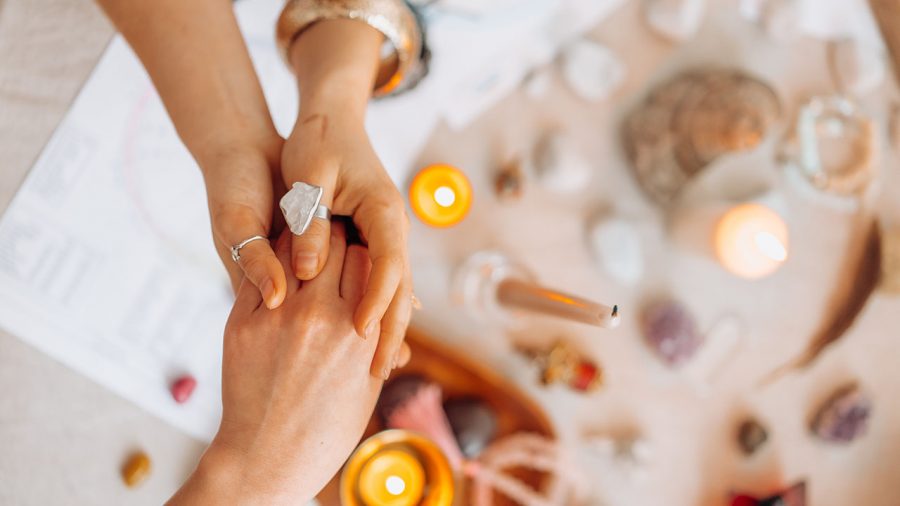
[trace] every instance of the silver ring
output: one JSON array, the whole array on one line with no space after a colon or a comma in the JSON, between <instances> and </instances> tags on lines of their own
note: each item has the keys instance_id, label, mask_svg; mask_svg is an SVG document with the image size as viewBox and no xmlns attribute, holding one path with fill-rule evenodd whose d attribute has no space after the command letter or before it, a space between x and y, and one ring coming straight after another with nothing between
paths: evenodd
<instances>
[{"instance_id":1,"label":"silver ring","mask_svg":"<svg viewBox=\"0 0 900 506\"><path fill-rule=\"evenodd\" d=\"M241 256L240 251L243 247L252 242L258 240L269 240L265 237L260 235L256 235L242 241L236 245L230 246L232 260L236 263L239 263Z\"/></svg>"},{"instance_id":2,"label":"silver ring","mask_svg":"<svg viewBox=\"0 0 900 506\"><path fill-rule=\"evenodd\" d=\"M280 206L286 222L292 233L299 236L307 230L313 218L318 218L326 220L331 220L331 210L320 202L324 192L322 187L302 182L295 182L290 190L280 199Z\"/></svg>"}]
</instances>

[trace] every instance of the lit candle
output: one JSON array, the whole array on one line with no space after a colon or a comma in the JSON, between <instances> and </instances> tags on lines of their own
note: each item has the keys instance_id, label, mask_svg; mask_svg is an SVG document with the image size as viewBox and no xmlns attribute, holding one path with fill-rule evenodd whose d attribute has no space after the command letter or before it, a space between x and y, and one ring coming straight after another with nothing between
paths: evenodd
<instances>
[{"instance_id":1,"label":"lit candle","mask_svg":"<svg viewBox=\"0 0 900 506\"><path fill-rule=\"evenodd\" d=\"M749 279L756 279L769 275L779 268L788 257L788 228L778 214L768 208L758 204L749 203L737 206L725 213L716 225L713 238L714 247L717 258L724 267L735 275Z\"/></svg>"},{"instance_id":2,"label":"lit candle","mask_svg":"<svg viewBox=\"0 0 900 506\"><path fill-rule=\"evenodd\" d=\"M455 480L452 468L439 447L425 436L406 430L391 429L377 433L360 444L345 464L341 477L340 492L342 506L452 506L455 489Z\"/></svg>"},{"instance_id":3,"label":"lit candle","mask_svg":"<svg viewBox=\"0 0 900 506\"><path fill-rule=\"evenodd\" d=\"M472 188L466 176L458 169L452 166L444 164L435 164L422 169L414 178L409 189L409 198L411 207L418 218L426 224L437 227L448 227L456 224L463 220L468 213L471 205L472 195Z\"/></svg>"},{"instance_id":4,"label":"lit candle","mask_svg":"<svg viewBox=\"0 0 900 506\"><path fill-rule=\"evenodd\" d=\"M375 454L363 467L359 475L358 488L361 499L367 506L415 506L419 504L424 490L425 476L423 466L413 454L400 449L392 449Z\"/></svg>"}]
</instances>

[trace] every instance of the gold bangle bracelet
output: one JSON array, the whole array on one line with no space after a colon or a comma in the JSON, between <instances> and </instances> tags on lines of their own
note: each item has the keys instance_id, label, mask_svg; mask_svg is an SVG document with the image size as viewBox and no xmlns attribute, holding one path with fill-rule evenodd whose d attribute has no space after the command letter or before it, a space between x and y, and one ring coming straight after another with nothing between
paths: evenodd
<instances>
[{"instance_id":1,"label":"gold bangle bracelet","mask_svg":"<svg viewBox=\"0 0 900 506\"><path fill-rule=\"evenodd\" d=\"M288 0L278 20L276 27L276 41L282 56L289 65L289 51L292 44L305 30L317 21L333 19L351 19L364 22L381 32L395 50L388 56L382 58L373 92L374 97L384 96L401 91L410 85L422 72L423 37L421 28L414 12L403 0Z\"/></svg>"}]
</instances>

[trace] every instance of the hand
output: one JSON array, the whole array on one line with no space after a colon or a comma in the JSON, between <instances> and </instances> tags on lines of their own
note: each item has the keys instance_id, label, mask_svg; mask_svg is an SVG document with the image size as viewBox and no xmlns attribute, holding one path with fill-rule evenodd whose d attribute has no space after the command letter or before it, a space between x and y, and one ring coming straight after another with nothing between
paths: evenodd
<instances>
[{"instance_id":1,"label":"hand","mask_svg":"<svg viewBox=\"0 0 900 506\"><path fill-rule=\"evenodd\" d=\"M319 276L305 283L288 276L285 302L274 311L264 308L258 291L246 282L242 284L225 331L223 361L223 414L220 429L197 470L171 503L197 503L201 499L224 498L220 503L305 504L332 478L360 440L379 395L382 381L369 375L367 365L375 353L376 341L359 339L354 330L351 317L365 291L371 265L365 248L359 245L347 246L343 224L337 223L331 228L329 257ZM290 238L287 232L280 239L275 250L285 269L289 267Z\"/></svg>"},{"instance_id":2,"label":"hand","mask_svg":"<svg viewBox=\"0 0 900 506\"><path fill-rule=\"evenodd\" d=\"M281 169L286 187L300 181L324 188L322 203L336 215L350 216L366 242L373 265L368 288L354 314L354 324L358 334L373 340L378 337L378 347L371 366L372 374L386 379L396 365L412 310L412 283L407 250L408 221L403 200L372 148L364 127L364 115L379 63L380 33L364 23L350 20L321 21L302 33L291 49L291 61L297 75L301 96L297 122L283 149ZM292 272L301 280L313 279L325 265L329 255L329 226L327 221L314 219L306 233L292 239ZM323 56L321 47L328 47L329 51Z\"/></svg>"},{"instance_id":3,"label":"hand","mask_svg":"<svg viewBox=\"0 0 900 506\"><path fill-rule=\"evenodd\" d=\"M274 211L274 194L284 194L279 168L282 140L276 137L265 150L247 146L228 149L202 161L203 171L216 250L227 270L233 286L236 292L244 276L259 290L267 307L276 309L282 302L286 293L286 274L267 241L254 241L241 248L239 264L233 262L230 247L256 235L269 237L273 228L273 217L282 220L280 211Z\"/></svg>"}]
</instances>

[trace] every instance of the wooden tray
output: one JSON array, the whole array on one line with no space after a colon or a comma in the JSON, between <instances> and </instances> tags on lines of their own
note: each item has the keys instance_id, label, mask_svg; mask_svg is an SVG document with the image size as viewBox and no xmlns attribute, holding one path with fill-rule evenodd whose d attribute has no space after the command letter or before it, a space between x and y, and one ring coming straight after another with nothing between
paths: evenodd
<instances>
[{"instance_id":1,"label":"wooden tray","mask_svg":"<svg viewBox=\"0 0 900 506\"><path fill-rule=\"evenodd\" d=\"M418 375L441 385L445 399L460 397L477 397L488 403L497 415L498 423L498 437L524 431L543 435L552 438L556 437L553 428L544 411L524 393L508 381L454 349L439 342L412 328L408 331L406 341L412 350L412 359L406 367L394 372L392 378L408 375ZM339 472L316 498L322 506L339 506ZM523 471L515 474L521 479L536 489L541 489L546 476L541 473ZM376 414L370 422L364 438L384 429ZM510 500L498 495L493 503L498 506L514 505ZM462 499L457 504L467 504L468 500Z\"/></svg>"}]
</instances>

